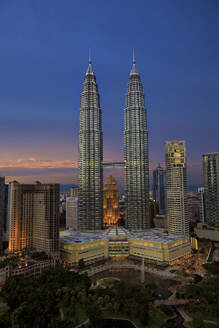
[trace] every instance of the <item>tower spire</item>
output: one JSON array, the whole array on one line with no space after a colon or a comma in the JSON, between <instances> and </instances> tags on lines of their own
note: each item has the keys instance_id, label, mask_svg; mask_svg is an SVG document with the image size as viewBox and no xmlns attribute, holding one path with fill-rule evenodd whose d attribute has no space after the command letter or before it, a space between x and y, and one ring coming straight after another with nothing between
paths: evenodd
<instances>
[{"instance_id":1,"label":"tower spire","mask_svg":"<svg viewBox=\"0 0 219 328\"><path fill-rule=\"evenodd\" d=\"M92 63L91 58L91 50L89 47L89 63L88 68L86 74L87 75L92 74L90 75L94 75L94 74L91 63Z\"/></svg>"},{"instance_id":2,"label":"tower spire","mask_svg":"<svg viewBox=\"0 0 219 328\"><path fill-rule=\"evenodd\" d=\"M133 54L132 65L133 63L132 68L130 74L131 75L135 75L133 74L138 75L139 75L138 71L137 71L136 67L135 63L136 65L135 56L134 47L133 49Z\"/></svg>"},{"instance_id":3,"label":"tower spire","mask_svg":"<svg viewBox=\"0 0 219 328\"><path fill-rule=\"evenodd\" d=\"M92 63L91 58L91 49L89 47L89 64L91 64Z\"/></svg>"},{"instance_id":4,"label":"tower spire","mask_svg":"<svg viewBox=\"0 0 219 328\"><path fill-rule=\"evenodd\" d=\"M135 65L136 61L135 60L135 56L134 47L133 50L133 65Z\"/></svg>"}]
</instances>

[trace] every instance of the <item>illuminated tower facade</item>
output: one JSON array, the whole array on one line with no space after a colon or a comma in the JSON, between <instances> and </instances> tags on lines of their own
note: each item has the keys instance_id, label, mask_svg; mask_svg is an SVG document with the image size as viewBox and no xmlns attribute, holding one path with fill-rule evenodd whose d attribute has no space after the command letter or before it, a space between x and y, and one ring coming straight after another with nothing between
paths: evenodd
<instances>
[{"instance_id":1,"label":"illuminated tower facade","mask_svg":"<svg viewBox=\"0 0 219 328\"><path fill-rule=\"evenodd\" d=\"M120 216L119 201L119 192L117 183L115 179L111 174L106 180L104 183L104 198L103 202L104 216L104 227L107 227L116 225Z\"/></svg>"},{"instance_id":2,"label":"illuminated tower facade","mask_svg":"<svg viewBox=\"0 0 219 328\"><path fill-rule=\"evenodd\" d=\"M148 142L147 119L144 96L143 89L139 73L136 68L134 55L133 57L133 65L129 76L128 87L126 96L125 119L124 144L125 177L125 187L126 207L125 220L127 229L132 230L138 230L150 228L149 209L149 171L148 148Z\"/></svg>"},{"instance_id":3,"label":"illuminated tower facade","mask_svg":"<svg viewBox=\"0 0 219 328\"><path fill-rule=\"evenodd\" d=\"M94 231L97 230L102 229L103 213L103 180L102 165L103 151L102 118L98 88L95 75L92 68L91 61L89 59L89 65L85 76L81 96L80 119L78 146L79 159L78 160L78 171L79 189L78 198L78 218L79 230L83 231L90 230Z\"/></svg>"},{"instance_id":4,"label":"illuminated tower facade","mask_svg":"<svg viewBox=\"0 0 219 328\"><path fill-rule=\"evenodd\" d=\"M26 249L33 248L38 251L44 251L50 255L58 255L59 251L59 213L58 209L59 203L59 184L42 184L38 182L35 184L21 184L15 181L10 184L10 220L9 243L9 251L14 252Z\"/></svg>"},{"instance_id":5,"label":"illuminated tower facade","mask_svg":"<svg viewBox=\"0 0 219 328\"><path fill-rule=\"evenodd\" d=\"M5 184L5 178L4 176L0 176L0 250L1 250L3 246L3 242L5 238L5 234L7 230L7 218L8 194L8 186L9 185Z\"/></svg>"},{"instance_id":6,"label":"illuminated tower facade","mask_svg":"<svg viewBox=\"0 0 219 328\"><path fill-rule=\"evenodd\" d=\"M189 235L188 205L187 207L187 183L186 160L186 154L185 141L180 141L165 141L166 149L166 179L167 201L167 207L168 229L169 234L182 235Z\"/></svg>"}]
</instances>

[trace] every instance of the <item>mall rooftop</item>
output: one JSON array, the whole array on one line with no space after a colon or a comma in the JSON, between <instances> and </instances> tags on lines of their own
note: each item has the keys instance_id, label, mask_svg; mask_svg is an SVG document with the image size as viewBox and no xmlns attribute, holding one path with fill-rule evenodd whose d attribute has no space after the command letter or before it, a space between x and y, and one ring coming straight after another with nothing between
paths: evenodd
<instances>
[{"instance_id":1,"label":"mall rooftop","mask_svg":"<svg viewBox=\"0 0 219 328\"><path fill-rule=\"evenodd\" d=\"M170 235L166 233L164 229L159 229L157 228L144 231L135 232L131 232L121 227L114 226L107 229L94 232L78 232L70 230L65 230L60 232L60 242L72 244L84 243L102 239L117 239L115 238L122 239L141 239L149 242L166 243L182 239L183 236L174 235Z\"/></svg>"}]
</instances>

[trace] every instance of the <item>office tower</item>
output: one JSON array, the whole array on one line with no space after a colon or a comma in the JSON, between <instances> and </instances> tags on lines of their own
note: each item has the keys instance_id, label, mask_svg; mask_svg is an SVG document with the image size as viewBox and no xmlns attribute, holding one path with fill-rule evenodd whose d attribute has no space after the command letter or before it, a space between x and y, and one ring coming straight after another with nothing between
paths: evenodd
<instances>
[{"instance_id":1,"label":"office tower","mask_svg":"<svg viewBox=\"0 0 219 328\"><path fill-rule=\"evenodd\" d=\"M149 172L148 149L148 137L146 112L143 89L139 73L136 68L134 55L133 57L133 65L129 77L127 92L126 96L125 119L124 142L125 179L126 214L125 216L126 228L130 230L138 230L145 229L150 227L149 210Z\"/></svg>"},{"instance_id":2,"label":"office tower","mask_svg":"<svg viewBox=\"0 0 219 328\"><path fill-rule=\"evenodd\" d=\"M205 189L203 188L198 188L198 192L199 204L200 220L200 222L204 224L205 222Z\"/></svg>"},{"instance_id":3,"label":"office tower","mask_svg":"<svg viewBox=\"0 0 219 328\"><path fill-rule=\"evenodd\" d=\"M103 202L104 218L103 223L104 227L107 227L117 225L120 216L119 201L119 192L117 183L115 179L111 174L106 180L104 183L104 195Z\"/></svg>"},{"instance_id":4,"label":"office tower","mask_svg":"<svg viewBox=\"0 0 219 328\"><path fill-rule=\"evenodd\" d=\"M206 223L210 225L213 225L218 226L219 224L219 153L211 153L209 154L204 154L203 157L204 182L205 194L206 216Z\"/></svg>"},{"instance_id":5,"label":"office tower","mask_svg":"<svg viewBox=\"0 0 219 328\"><path fill-rule=\"evenodd\" d=\"M157 201L159 204L159 214L164 215L166 214L166 172L159 164L157 168L153 171L153 199Z\"/></svg>"},{"instance_id":6,"label":"office tower","mask_svg":"<svg viewBox=\"0 0 219 328\"><path fill-rule=\"evenodd\" d=\"M56 255L59 250L59 224L58 220L59 216L58 208L59 204L59 184L42 184L38 182L35 184L21 184L15 181L10 184L10 221L9 244L9 250L13 252L32 248L38 251L44 251L50 255Z\"/></svg>"},{"instance_id":7,"label":"office tower","mask_svg":"<svg viewBox=\"0 0 219 328\"><path fill-rule=\"evenodd\" d=\"M78 168L79 192L78 216L79 218L79 230L85 231L86 230L97 230L102 229L103 213L103 181L102 162L103 154L102 117L97 83L96 82L96 78L91 65L91 60L89 60L89 65L85 77L81 97L80 117L79 140L78 147L79 151Z\"/></svg>"},{"instance_id":8,"label":"office tower","mask_svg":"<svg viewBox=\"0 0 219 328\"><path fill-rule=\"evenodd\" d=\"M68 197L66 201L66 228L71 229L75 231L79 230L78 229L78 197Z\"/></svg>"},{"instance_id":9,"label":"office tower","mask_svg":"<svg viewBox=\"0 0 219 328\"><path fill-rule=\"evenodd\" d=\"M7 214L8 196L8 185L5 184L5 177L1 176L0 177L0 251L3 247L3 242L5 238L5 234L7 229Z\"/></svg>"},{"instance_id":10,"label":"office tower","mask_svg":"<svg viewBox=\"0 0 219 328\"><path fill-rule=\"evenodd\" d=\"M150 198L149 201L149 214L151 227L153 224L153 219L157 216L155 215L159 214L159 205L157 201L153 199Z\"/></svg>"},{"instance_id":11,"label":"office tower","mask_svg":"<svg viewBox=\"0 0 219 328\"><path fill-rule=\"evenodd\" d=\"M189 226L187 204L187 185L186 162L186 154L185 141L165 141L166 149L166 180L167 202L167 208L168 228L169 234L181 235L185 235L189 234Z\"/></svg>"},{"instance_id":12,"label":"office tower","mask_svg":"<svg viewBox=\"0 0 219 328\"><path fill-rule=\"evenodd\" d=\"M78 187L73 187L71 188L70 189L70 197L78 197Z\"/></svg>"},{"instance_id":13,"label":"office tower","mask_svg":"<svg viewBox=\"0 0 219 328\"><path fill-rule=\"evenodd\" d=\"M189 222L197 223L200 219L200 202L198 196L194 196L192 197L187 197L188 211L188 216Z\"/></svg>"}]
</instances>

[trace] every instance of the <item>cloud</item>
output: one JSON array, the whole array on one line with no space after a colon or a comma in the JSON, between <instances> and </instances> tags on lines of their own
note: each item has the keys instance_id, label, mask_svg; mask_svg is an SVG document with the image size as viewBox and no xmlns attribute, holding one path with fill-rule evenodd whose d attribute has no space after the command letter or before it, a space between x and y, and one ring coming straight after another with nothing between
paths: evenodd
<instances>
[{"instance_id":1,"label":"cloud","mask_svg":"<svg viewBox=\"0 0 219 328\"><path fill-rule=\"evenodd\" d=\"M14 160L0 161L0 175L6 176L6 181L9 182L15 180L17 180L22 183L32 183L38 180L44 183L48 182L59 183L77 183L77 161L67 160L69 159L63 160L58 159L56 160L38 159L32 156L27 158L18 158ZM189 162L188 165L187 176L188 174L188 185L193 184L202 184L202 167L200 163L196 162ZM111 174L115 177L120 185L122 185L124 180L124 172L122 168L104 168L104 178ZM152 172L158 165L150 162L150 181L152 184ZM161 162L161 166L165 168L165 164Z\"/></svg>"},{"instance_id":2,"label":"cloud","mask_svg":"<svg viewBox=\"0 0 219 328\"><path fill-rule=\"evenodd\" d=\"M33 157L26 158L19 158L14 160L0 161L0 168L36 168L34 169L41 168L76 168L77 166L77 161L67 160L53 160L41 159L37 159L34 157Z\"/></svg>"}]
</instances>

